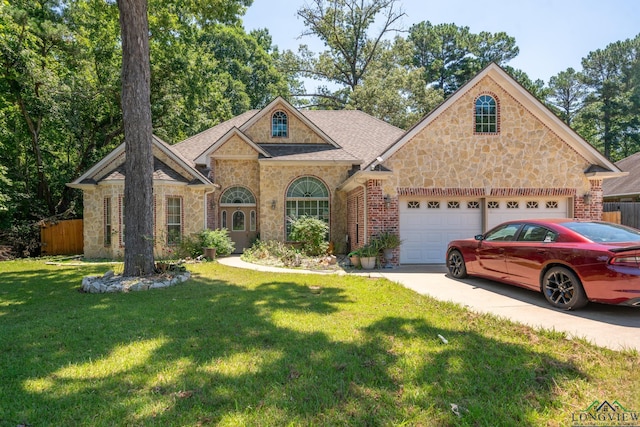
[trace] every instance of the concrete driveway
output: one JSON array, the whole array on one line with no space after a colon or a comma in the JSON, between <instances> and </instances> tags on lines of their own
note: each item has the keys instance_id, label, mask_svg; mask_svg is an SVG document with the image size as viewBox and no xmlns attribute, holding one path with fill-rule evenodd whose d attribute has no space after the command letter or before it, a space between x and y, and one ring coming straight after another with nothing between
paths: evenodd
<instances>
[{"instance_id":1,"label":"concrete driveway","mask_svg":"<svg viewBox=\"0 0 640 427\"><path fill-rule=\"evenodd\" d=\"M615 350L630 349L640 350L640 308L622 307L591 303L585 307L576 311L559 310L550 306L542 294L517 287L477 278L469 278L462 280L454 279L448 276L446 267L442 265L434 266L416 265L387 270L378 270L383 277L412 289L421 294L428 295L440 300L454 302L477 312L488 313L509 319L532 327L565 332L568 337L583 338L597 345Z\"/></svg>"},{"instance_id":2,"label":"concrete driveway","mask_svg":"<svg viewBox=\"0 0 640 427\"><path fill-rule=\"evenodd\" d=\"M549 305L542 294L512 286L483 279L471 278L460 280L449 278L445 265L413 265L389 269L373 270L369 272L359 271L353 274L384 277L422 294L431 296L439 300L456 303L476 312L488 313L537 328L565 332L569 338L576 337L585 339L599 346L615 350L632 349L640 350L640 308L622 307L591 303L578 311L565 311L556 309ZM305 271L262 266L246 263L237 256L219 258L221 264L242 268L249 268L261 271L301 273Z\"/></svg>"}]
</instances>

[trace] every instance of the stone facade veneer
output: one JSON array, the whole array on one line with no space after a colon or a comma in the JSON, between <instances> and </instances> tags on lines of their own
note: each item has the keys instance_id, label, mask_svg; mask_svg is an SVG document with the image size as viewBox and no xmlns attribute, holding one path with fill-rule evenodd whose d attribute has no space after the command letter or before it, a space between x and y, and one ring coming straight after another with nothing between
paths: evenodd
<instances>
[{"instance_id":1,"label":"stone facade veneer","mask_svg":"<svg viewBox=\"0 0 640 427\"><path fill-rule=\"evenodd\" d=\"M541 119L527 108L529 98L515 94L495 72L477 76L475 85L466 87L399 140L403 145L393 144L382 156L383 171L378 176L376 168L356 174L352 181L348 181L353 165L348 162L304 160L290 161L267 157L260 144L327 144L326 136L281 99L225 135L226 141L212 137L208 162L209 178L214 184L192 185L195 173L175 159L160 150L153 150L157 158L185 178L154 182L156 255L163 257L172 249L166 245L167 214L166 201L169 196L182 199L182 233L186 235L220 227L219 209L220 197L227 188L238 186L248 189L256 199L257 227L261 240L286 240L286 191L297 178L312 176L323 182L329 192L330 220L330 238L338 253L361 247L379 232L400 233L399 197L472 197L478 199L520 197L562 197L570 200L570 214L578 218L600 219L602 215L602 179L585 175L591 165L577 144L574 148L559 135L569 135L552 120ZM101 184L84 187L84 226L85 256L115 258L123 256L120 209L123 191L123 179L102 179L124 160L122 154L103 166L91 176ZM498 109L497 132L477 133L475 127L475 99L486 94L495 98ZM283 110L287 115L288 133L286 137L272 137L272 115ZM106 198L111 201L111 244L105 244L104 221ZM399 250L395 249L393 264L399 263ZM344 185L345 191L336 190Z\"/></svg>"},{"instance_id":2,"label":"stone facade veneer","mask_svg":"<svg viewBox=\"0 0 640 427\"><path fill-rule=\"evenodd\" d=\"M322 144L326 143L318 133L314 132L309 126L293 114L287 112L289 133L287 137L272 137L272 131L271 122L273 114L278 111L284 111L279 105L269 111L270 112L262 117L245 132L254 141L262 143L276 143L280 144L285 143L308 144L309 143L318 144Z\"/></svg>"},{"instance_id":3,"label":"stone facade veneer","mask_svg":"<svg viewBox=\"0 0 640 427\"><path fill-rule=\"evenodd\" d=\"M384 183L384 194L397 195L399 188L554 188L574 189L579 195L591 191L591 186L584 172L591 164L581 156L490 78L486 77L478 85L476 90L471 89L436 118L411 140L383 163L394 172L393 177ZM492 92L500 101L500 132L495 134L475 134L474 128L473 104L478 95Z\"/></svg>"},{"instance_id":4,"label":"stone facade veneer","mask_svg":"<svg viewBox=\"0 0 640 427\"><path fill-rule=\"evenodd\" d=\"M118 183L97 185L94 190L84 190L84 255L88 258L110 258L117 259L124 257L124 247L122 243L122 224L120 210L123 198L123 183ZM182 203L183 235L190 235L198 232L205 228L204 219L204 191L200 188L192 188L186 185L165 185L158 183L154 183L154 206L155 240L154 251L156 256L160 258L170 257L174 248L166 243L167 231L166 197L181 197ZM111 198L111 226L112 232L110 244L105 244L105 198Z\"/></svg>"},{"instance_id":5,"label":"stone facade veneer","mask_svg":"<svg viewBox=\"0 0 640 427\"><path fill-rule=\"evenodd\" d=\"M325 166L317 165L288 165L277 162L265 162L260 165L260 187L261 201L259 206L260 216L260 234L262 240L285 240L286 220L285 214L286 206L285 202L286 192L290 184L297 179L304 176L316 177L323 182L329 191L330 221L330 240L334 242L337 251L345 249L347 230L346 194L335 190L346 178L350 168L344 165L329 165ZM275 201L275 209L272 209L272 201Z\"/></svg>"}]
</instances>

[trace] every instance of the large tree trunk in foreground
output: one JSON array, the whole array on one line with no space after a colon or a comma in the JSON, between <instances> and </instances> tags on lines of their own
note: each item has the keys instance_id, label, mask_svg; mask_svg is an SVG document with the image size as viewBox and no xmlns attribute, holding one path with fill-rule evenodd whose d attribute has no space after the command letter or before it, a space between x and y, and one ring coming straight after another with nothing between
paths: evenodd
<instances>
[{"instance_id":1,"label":"large tree trunk in foreground","mask_svg":"<svg viewBox=\"0 0 640 427\"><path fill-rule=\"evenodd\" d=\"M154 244L152 179L153 169L151 108L150 101L150 65L147 8L147 0L118 0L122 40L123 57L122 70L122 102L124 133L126 149L124 204L125 243L124 276L142 276L152 274L154 270L153 248Z\"/></svg>"}]
</instances>

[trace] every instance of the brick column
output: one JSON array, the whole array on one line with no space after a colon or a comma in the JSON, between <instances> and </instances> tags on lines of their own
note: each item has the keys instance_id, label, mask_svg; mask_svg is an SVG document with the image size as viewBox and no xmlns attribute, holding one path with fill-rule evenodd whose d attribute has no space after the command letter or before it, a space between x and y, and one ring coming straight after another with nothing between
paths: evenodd
<instances>
[{"instance_id":1,"label":"brick column","mask_svg":"<svg viewBox=\"0 0 640 427\"><path fill-rule=\"evenodd\" d=\"M589 180L591 187L587 197L583 197L585 196L577 193L574 203L574 218L593 220L602 220L603 204L603 200L602 179L591 179Z\"/></svg>"},{"instance_id":2,"label":"brick column","mask_svg":"<svg viewBox=\"0 0 640 427\"><path fill-rule=\"evenodd\" d=\"M379 233L388 231L399 235L399 209L398 198L383 194L382 185L382 180L369 180L367 183L366 201L367 211L367 242L374 236ZM399 265L399 248L395 248L393 258L392 265ZM388 196L386 201L384 196Z\"/></svg>"}]
</instances>

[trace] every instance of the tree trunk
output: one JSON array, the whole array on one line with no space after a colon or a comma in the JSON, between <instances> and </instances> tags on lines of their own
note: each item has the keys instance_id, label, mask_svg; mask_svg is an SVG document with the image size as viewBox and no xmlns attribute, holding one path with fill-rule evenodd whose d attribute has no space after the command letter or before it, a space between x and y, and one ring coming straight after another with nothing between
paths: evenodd
<instances>
[{"instance_id":1,"label":"tree trunk","mask_svg":"<svg viewBox=\"0 0 640 427\"><path fill-rule=\"evenodd\" d=\"M153 245L154 247L152 177L153 171L152 134L150 95L150 65L147 8L147 0L118 0L122 40L123 57L122 62L122 103L125 150L124 231L125 252L124 257L124 276L143 276L154 273Z\"/></svg>"}]
</instances>

